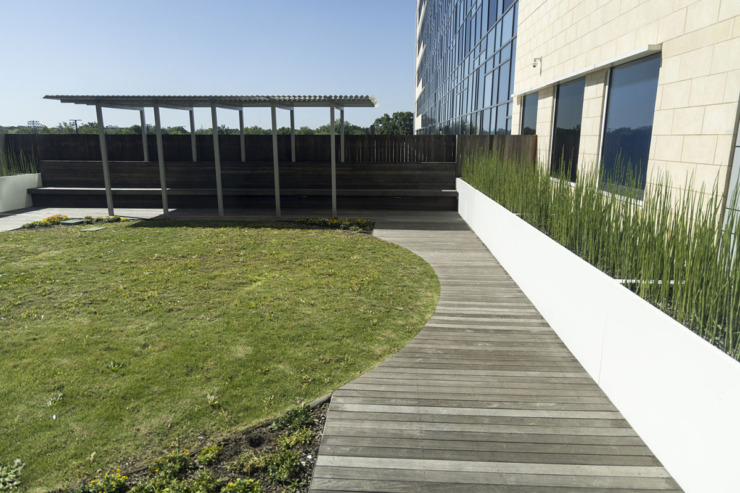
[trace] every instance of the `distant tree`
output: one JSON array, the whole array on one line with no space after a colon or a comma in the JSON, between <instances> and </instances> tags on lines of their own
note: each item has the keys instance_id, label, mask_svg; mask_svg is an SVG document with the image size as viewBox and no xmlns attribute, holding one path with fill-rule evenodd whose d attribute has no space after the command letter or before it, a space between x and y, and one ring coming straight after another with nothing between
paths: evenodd
<instances>
[{"instance_id":1,"label":"distant tree","mask_svg":"<svg viewBox=\"0 0 740 493\"><path fill-rule=\"evenodd\" d=\"M413 112L395 112L391 117L387 113L376 119L374 123L375 131L376 135L409 135L413 134Z\"/></svg>"},{"instance_id":2,"label":"distant tree","mask_svg":"<svg viewBox=\"0 0 740 493\"><path fill-rule=\"evenodd\" d=\"M271 130L264 129L256 125L249 127L245 127L245 135L266 135L271 134Z\"/></svg>"},{"instance_id":3,"label":"distant tree","mask_svg":"<svg viewBox=\"0 0 740 493\"><path fill-rule=\"evenodd\" d=\"M168 127L167 130L167 134L172 135L189 135L190 131L181 126L176 126L174 127Z\"/></svg>"},{"instance_id":4,"label":"distant tree","mask_svg":"<svg viewBox=\"0 0 740 493\"><path fill-rule=\"evenodd\" d=\"M367 128L354 125L349 122L345 120L344 125L344 131L345 135L366 135L369 133L369 129ZM327 135L331 133L330 122L317 128L314 133L317 135ZM335 120L335 131L338 136L340 132L340 122L337 120Z\"/></svg>"}]
</instances>

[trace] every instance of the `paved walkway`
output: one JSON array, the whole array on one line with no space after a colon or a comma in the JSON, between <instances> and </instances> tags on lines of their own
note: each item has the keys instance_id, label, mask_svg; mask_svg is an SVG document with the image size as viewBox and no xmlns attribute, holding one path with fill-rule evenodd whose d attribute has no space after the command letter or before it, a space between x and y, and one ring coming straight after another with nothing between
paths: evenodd
<instances>
[{"instance_id":1,"label":"paved walkway","mask_svg":"<svg viewBox=\"0 0 740 493\"><path fill-rule=\"evenodd\" d=\"M311 492L440 492L681 491L678 486L495 259L456 213L376 213L376 236L408 248L426 259L436 271L442 284L439 307L424 329L401 351L376 368L334 392L311 486Z\"/></svg>"}]
</instances>

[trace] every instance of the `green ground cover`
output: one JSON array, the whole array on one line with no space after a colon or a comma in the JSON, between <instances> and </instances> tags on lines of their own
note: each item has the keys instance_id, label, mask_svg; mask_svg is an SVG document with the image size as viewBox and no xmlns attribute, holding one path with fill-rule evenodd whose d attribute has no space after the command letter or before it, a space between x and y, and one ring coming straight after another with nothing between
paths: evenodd
<instances>
[{"instance_id":1,"label":"green ground cover","mask_svg":"<svg viewBox=\"0 0 740 493\"><path fill-rule=\"evenodd\" d=\"M0 437L0 464L20 458L27 464L22 475L30 491L42 491L90 477L109 465L146 462L169 446L186 447L199 436L214 440L275 416L297 404L325 394L379 363L404 345L431 317L439 295L439 284L430 266L408 251L365 234L276 224L266 225L227 223L142 222L109 224L96 232L81 232L87 226L55 227L0 234Z\"/></svg>"}]
</instances>

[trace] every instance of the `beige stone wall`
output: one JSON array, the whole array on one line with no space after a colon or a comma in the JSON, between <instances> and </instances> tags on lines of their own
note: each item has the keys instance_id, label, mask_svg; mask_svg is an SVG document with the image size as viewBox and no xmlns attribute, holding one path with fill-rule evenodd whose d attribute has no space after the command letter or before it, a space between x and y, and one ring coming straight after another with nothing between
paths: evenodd
<instances>
[{"instance_id":1,"label":"beige stone wall","mask_svg":"<svg viewBox=\"0 0 740 493\"><path fill-rule=\"evenodd\" d=\"M659 173L667 173L677 188L684 184L688 175L693 174L697 190L703 184L710 188L716 179L721 192L725 188L740 97L740 0L519 0L519 20L514 94L520 94L550 82L628 54L649 45L661 45L662 66L660 71L647 180L655 180ZM606 70L587 74L579 164L585 166L596 161L603 117ZM540 156L549 161L549 144L552 121L552 99L542 95L552 94L552 89L541 89L537 128ZM516 98L514 112L514 133L519 131L521 98ZM532 68L534 57L542 57L541 67Z\"/></svg>"}]
</instances>

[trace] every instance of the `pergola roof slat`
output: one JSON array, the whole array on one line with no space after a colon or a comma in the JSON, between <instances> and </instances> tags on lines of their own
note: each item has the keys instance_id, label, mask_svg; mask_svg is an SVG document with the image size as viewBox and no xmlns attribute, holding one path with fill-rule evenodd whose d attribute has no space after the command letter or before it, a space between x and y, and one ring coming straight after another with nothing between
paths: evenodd
<instances>
[{"instance_id":1,"label":"pergola roof slat","mask_svg":"<svg viewBox=\"0 0 740 493\"><path fill-rule=\"evenodd\" d=\"M352 107L375 107L379 104L373 96L350 95L302 96L245 96L235 95L229 96L205 95L201 96L147 95L134 96L114 95L46 95L45 99L59 100L60 102L91 105L100 105L106 107L152 107L156 105L162 107L209 107L213 106L246 107L269 107L273 105L287 107L327 107L331 106Z\"/></svg>"}]
</instances>

